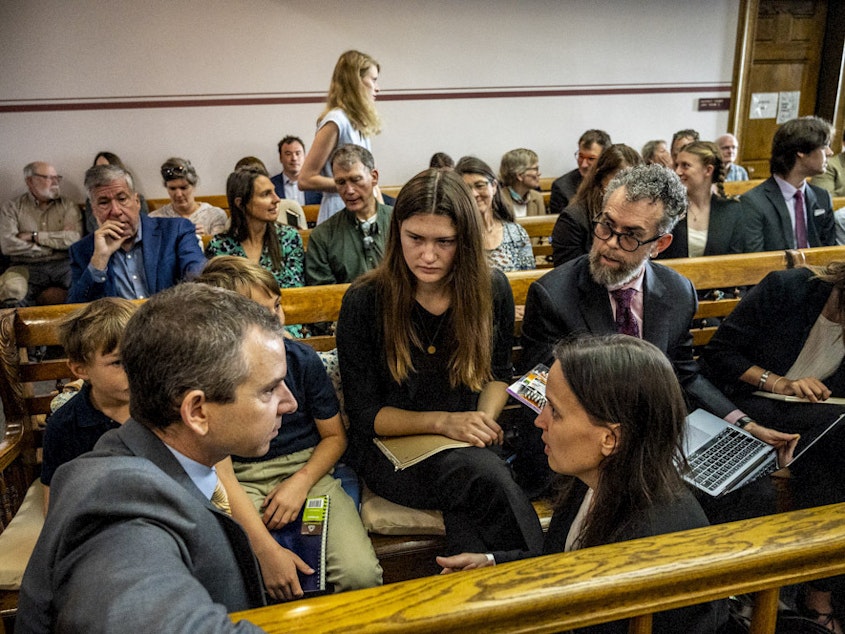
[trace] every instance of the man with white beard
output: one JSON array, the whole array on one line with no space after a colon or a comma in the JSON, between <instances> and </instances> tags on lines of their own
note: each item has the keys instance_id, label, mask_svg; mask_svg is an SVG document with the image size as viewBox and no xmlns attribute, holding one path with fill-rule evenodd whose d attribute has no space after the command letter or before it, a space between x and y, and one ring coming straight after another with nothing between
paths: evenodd
<instances>
[{"instance_id":1,"label":"man with white beard","mask_svg":"<svg viewBox=\"0 0 845 634\"><path fill-rule=\"evenodd\" d=\"M60 195L60 184L62 179L53 165L43 162L33 162L23 168L28 191L20 196L6 202L0 209L0 250L16 266L28 275L28 290L25 297L19 301L19 305L64 303L71 279L68 248L81 237L81 213L78 205Z\"/></svg>"}]
</instances>

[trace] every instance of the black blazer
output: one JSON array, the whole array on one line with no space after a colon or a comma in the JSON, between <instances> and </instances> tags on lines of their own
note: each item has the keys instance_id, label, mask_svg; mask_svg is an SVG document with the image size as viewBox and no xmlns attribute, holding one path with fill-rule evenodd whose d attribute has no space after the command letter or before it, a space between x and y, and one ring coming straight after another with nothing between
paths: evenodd
<instances>
[{"instance_id":1,"label":"black blazer","mask_svg":"<svg viewBox=\"0 0 845 634\"><path fill-rule=\"evenodd\" d=\"M800 268L770 273L749 292L725 320L702 353L704 371L728 393L749 393L757 389L738 378L751 366L758 365L782 376L788 371L799 355L832 290L832 285L813 277L811 269ZM845 367L844 363L833 375L824 381L835 396L845 396Z\"/></svg>"},{"instance_id":2,"label":"black blazer","mask_svg":"<svg viewBox=\"0 0 845 634\"><path fill-rule=\"evenodd\" d=\"M703 256L743 253L744 241L741 204L737 200L724 198L711 194L710 211L707 238ZM672 233L673 241L667 249L660 253L657 259L680 258L689 257L688 246L688 223L686 217L678 222Z\"/></svg>"},{"instance_id":3,"label":"black blazer","mask_svg":"<svg viewBox=\"0 0 845 634\"><path fill-rule=\"evenodd\" d=\"M584 334L607 335L616 332L610 300L606 288L595 283L590 276L587 256L581 256L554 269L529 286L525 310L522 334L523 353L517 370L520 375L541 362L551 366L553 345L559 340L570 335ZM671 362L681 384L694 407L702 407L722 418L737 407L700 374L699 367L693 357L692 338L689 329L697 307L696 293L692 283L671 269L647 261L643 289L643 338L662 350Z\"/></svg>"},{"instance_id":4,"label":"black blazer","mask_svg":"<svg viewBox=\"0 0 845 634\"><path fill-rule=\"evenodd\" d=\"M744 251L751 252L785 250L795 248L795 236L788 210L782 193L773 176L741 196L741 201L744 224L745 243ZM810 247L831 246L835 244L835 231L831 197L829 192L808 183L805 189L805 210L807 218L807 236Z\"/></svg>"},{"instance_id":5,"label":"black blazer","mask_svg":"<svg viewBox=\"0 0 845 634\"><path fill-rule=\"evenodd\" d=\"M619 542L707 526L709 523L699 504L688 490L684 489L676 500L653 506L645 511L633 514L630 527L613 541ZM687 634L713 634L727 619L727 604L723 599L712 602L661 612L654 615L653 630L654 634L673 634L680 632ZM586 485L576 480L573 485L574 489L568 499L569 504L564 508L558 509L553 516L544 543L544 554L564 552L566 538L587 490ZM573 630L577 634L626 634L628 630L628 621L616 621Z\"/></svg>"}]
</instances>

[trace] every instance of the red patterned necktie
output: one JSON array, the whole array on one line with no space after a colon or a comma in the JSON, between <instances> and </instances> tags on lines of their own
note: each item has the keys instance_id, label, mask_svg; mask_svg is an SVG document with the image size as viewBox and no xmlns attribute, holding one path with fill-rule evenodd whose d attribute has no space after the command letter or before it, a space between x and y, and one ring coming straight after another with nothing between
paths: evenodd
<instances>
[{"instance_id":1,"label":"red patterned necktie","mask_svg":"<svg viewBox=\"0 0 845 634\"><path fill-rule=\"evenodd\" d=\"M610 291L617 305L616 316L616 329L618 333L632 336L639 337L639 327L631 307L631 302L636 290L631 287L626 289L618 289Z\"/></svg>"}]
</instances>

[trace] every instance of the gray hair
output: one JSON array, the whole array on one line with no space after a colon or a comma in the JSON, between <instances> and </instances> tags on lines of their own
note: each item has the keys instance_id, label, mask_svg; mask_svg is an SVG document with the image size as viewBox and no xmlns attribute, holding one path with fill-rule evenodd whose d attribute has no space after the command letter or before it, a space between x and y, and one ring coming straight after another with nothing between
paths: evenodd
<instances>
[{"instance_id":1,"label":"gray hair","mask_svg":"<svg viewBox=\"0 0 845 634\"><path fill-rule=\"evenodd\" d=\"M525 173L526 170L538 162L538 155L532 150L525 148L518 148L507 152L503 155L500 162L499 179L505 186L511 186L517 182L517 177Z\"/></svg>"},{"instance_id":2,"label":"gray hair","mask_svg":"<svg viewBox=\"0 0 845 634\"><path fill-rule=\"evenodd\" d=\"M198 176L195 169L189 160L177 157L171 157L162 164L160 169L163 181L165 185L170 180L176 180L183 178L192 186L196 186L198 182ZM174 170L181 171L181 175L174 175L169 177L165 175L165 170Z\"/></svg>"},{"instance_id":3,"label":"gray hair","mask_svg":"<svg viewBox=\"0 0 845 634\"><path fill-rule=\"evenodd\" d=\"M99 165L89 168L85 173L84 186L88 193L88 198L93 198L92 192L96 189L107 185L115 181L124 179L131 192L135 192L134 182L129 172L116 165Z\"/></svg>"},{"instance_id":4,"label":"gray hair","mask_svg":"<svg viewBox=\"0 0 845 634\"><path fill-rule=\"evenodd\" d=\"M41 161L36 161L27 164L23 169L23 173L25 178L29 178L34 176L35 171L36 167Z\"/></svg>"},{"instance_id":5,"label":"gray hair","mask_svg":"<svg viewBox=\"0 0 845 634\"><path fill-rule=\"evenodd\" d=\"M356 162L360 162L369 170L375 170L375 165L374 158L370 151L363 146L352 144L344 144L335 149L331 155L329 163L333 169L336 162L342 167L348 168Z\"/></svg>"},{"instance_id":6,"label":"gray hair","mask_svg":"<svg viewBox=\"0 0 845 634\"><path fill-rule=\"evenodd\" d=\"M164 428L181 419L180 409L182 399L189 390L202 390L210 403L229 403L234 401L236 389L249 375L250 369L242 353L244 339L253 327L283 339L283 329L277 317L255 301L231 291L202 284L185 283L156 294L140 307L127 325L121 344L121 356L129 381L131 416L149 428Z\"/></svg>"},{"instance_id":7,"label":"gray hair","mask_svg":"<svg viewBox=\"0 0 845 634\"><path fill-rule=\"evenodd\" d=\"M603 202L603 207L606 206L612 193L621 187L626 187L626 200L633 202L646 199L652 202L660 201L664 205L663 216L658 225L658 230L662 233L669 233L682 218L686 215L688 207L688 200L686 190L679 178L674 172L662 166L655 164L634 166L619 172L608 185Z\"/></svg>"}]
</instances>

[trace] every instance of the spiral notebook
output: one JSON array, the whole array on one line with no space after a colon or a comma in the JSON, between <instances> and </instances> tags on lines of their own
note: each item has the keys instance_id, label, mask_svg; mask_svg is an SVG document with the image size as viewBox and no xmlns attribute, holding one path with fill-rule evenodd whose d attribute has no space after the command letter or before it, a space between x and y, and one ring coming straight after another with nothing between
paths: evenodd
<instances>
[{"instance_id":1,"label":"spiral notebook","mask_svg":"<svg viewBox=\"0 0 845 634\"><path fill-rule=\"evenodd\" d=\"M329 511L329 496L307 497L297 518L280 529L271 530L271 534L280 545L294 552L308 564L315 572L309 575L298 571L299 582L306 596L314 596L333 591L327 587L325 576L327 526Z\"/></svg>"}]
</instances>

